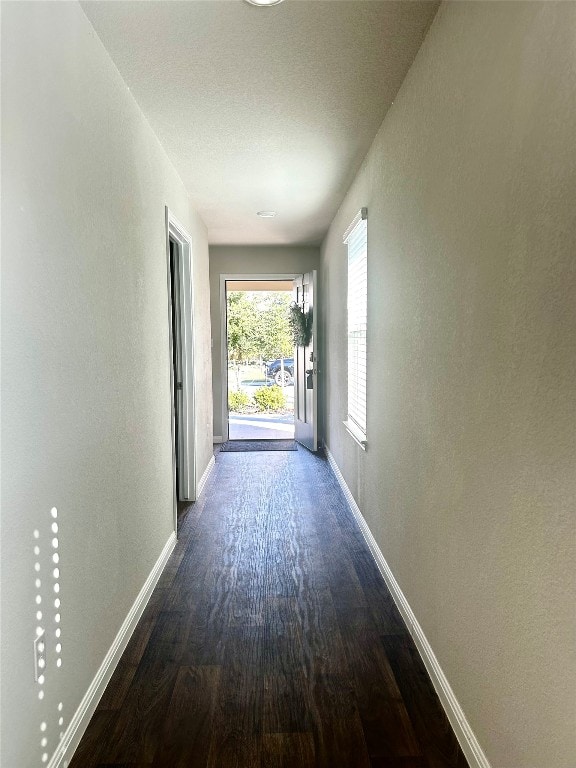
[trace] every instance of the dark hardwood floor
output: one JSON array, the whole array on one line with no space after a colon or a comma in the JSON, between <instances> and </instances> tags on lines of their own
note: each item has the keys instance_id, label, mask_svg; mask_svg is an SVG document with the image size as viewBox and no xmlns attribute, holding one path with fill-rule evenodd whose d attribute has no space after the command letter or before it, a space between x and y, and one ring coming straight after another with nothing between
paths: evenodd
<instances>
[{"instance_id":1,"label":"dark hardwood floor","mask_svg":"<svg viewBox=\"0 0 576 768\"><path fill-rule=\"evenodd\" d=\"M466 768L466 763L410 637L382 579L326 460L301 448L297 452L221 453L203 497L182 512L179 542L87 730L69 768L293 768Z\"/></svg>"}]
</instances>

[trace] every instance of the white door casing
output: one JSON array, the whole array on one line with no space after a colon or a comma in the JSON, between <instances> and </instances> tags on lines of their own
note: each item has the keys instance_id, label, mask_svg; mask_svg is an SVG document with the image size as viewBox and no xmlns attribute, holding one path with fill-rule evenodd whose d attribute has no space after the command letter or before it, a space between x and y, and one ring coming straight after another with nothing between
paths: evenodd
<instances>
[{"instance_id":1,"label":"white door casing","mask_svg":"<svg viewBox=\"0 0 576 768\"><path fill-rule=\"evenodd\" d=\"M175 530L177 516L176 499L193 501L196 497L196 468L195 464L196 450L195 412L194 355L193 316L193 274L190 236L166 207L166 230L169 300L170 351L171 357L170 373L171 381L172 431L174 478L174 498ZM176 258L174 260L175 273L174 280L176 319L178 327L176 334L172 330L172 291L170 271L170 241L174 242ZM178 465L178 488L176 488L176 461ZM176 434L178 435L178 447L175 443ZM176 417L179 421L176 430ZM172 354L175 347L176 355Z\"/></svg>"},{"instance_id":2,"label":"white door casing","mask_svg":"<svg viewBox=\"0 0 576 768\"><path fill-rule=\"evenodd\" d=\"M301 276L291 273L237 273L220 275L220 305L221 369L222 439L225 443L229 438L228 386L228 351L227 328L227 282L250 282L259 280L268 281L288 281L296 279Z\"/></svg>"}]
</instances>

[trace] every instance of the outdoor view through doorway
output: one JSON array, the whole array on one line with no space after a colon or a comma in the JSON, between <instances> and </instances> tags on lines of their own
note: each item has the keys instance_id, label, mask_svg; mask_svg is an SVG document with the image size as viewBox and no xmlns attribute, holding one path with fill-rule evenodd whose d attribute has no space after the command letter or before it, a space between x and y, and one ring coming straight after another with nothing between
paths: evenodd
<instances>
[{"instance_id":1,"label":"outdoor view through doorway","mask_svg":"<svg viewBox=\"0 0 576 768\"><path fill-rule=\"evenodd\" d=\"M261 280L239 281L226 281L227 338L229 440L294 439L294 353L293 338L289 323L289 308L292 302L292 280Z\"/></svg>"}]
</instances>

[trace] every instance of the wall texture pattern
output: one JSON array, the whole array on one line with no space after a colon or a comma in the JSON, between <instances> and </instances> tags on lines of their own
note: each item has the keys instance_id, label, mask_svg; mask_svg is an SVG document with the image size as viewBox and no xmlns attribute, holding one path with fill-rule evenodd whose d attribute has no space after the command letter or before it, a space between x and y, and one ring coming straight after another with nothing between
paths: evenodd
<instances>
[{"instance_id":1,"label":"wall texture pattern","mask_svg":"<svg viewBox=\"0 0 576 768\"><path fill-rule=\"evenodd\" d=\"M571 768L575 760L574 568L576 475L576 143L576 5L568 3L444 3L323 244L321 275L324 297L322 319L326 372L326 439L333 456L426 635L493 768ZM341 235L361 206L368 206L369 289L368 350L368 447L365 454L345 432L346 384L340 372L346 369L346 254Z\"/></svg>"},{"instance_id":2,"label":"wall texture pattern","mask_svg":"<svg viewBox=\"0 0 576 768\"><path fill-rule=\"evenodd\" d=\"M208 252L204 224L190 207L186 190L77 3L4 3L2 9L2 580L2 765L8 768L38 768L53 753L135 599L173 531L165 213L167 204L191 234L199 317L196 321L199 464L200 477L211 455L212 424L208 298ZM46 629L48 658L42 687L34 680L33 641L38 624Z\"/></svg>"}]
</instances>

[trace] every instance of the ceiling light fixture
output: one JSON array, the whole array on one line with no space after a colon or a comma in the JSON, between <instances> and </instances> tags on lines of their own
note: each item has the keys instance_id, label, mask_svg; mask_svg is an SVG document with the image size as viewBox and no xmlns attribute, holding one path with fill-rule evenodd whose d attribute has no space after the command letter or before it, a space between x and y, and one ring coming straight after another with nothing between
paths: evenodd
<instances>
[{"instance_id":1,"label":"ceiling light fixture","mask_svg":"<svg viewBox=\"0 0 576 768\"><path fill-rule=\"evenodd\" d=\"M271 218L276 216L278 212L274 211L268 210L262 210L264 211L259 211L257 212L257 216L264 218Z\"/></svg>"},{"instance_id":2,"label":"ceiling light fixture","mask_svg":"<svg viewBox=\"0 0 576 768\"><path fill-rule=\"evenodd\" d=\"M270 6L278 5L280 3L284 0L244 0L252 5L263 7Z\"/></svg>"}]
</instances>

